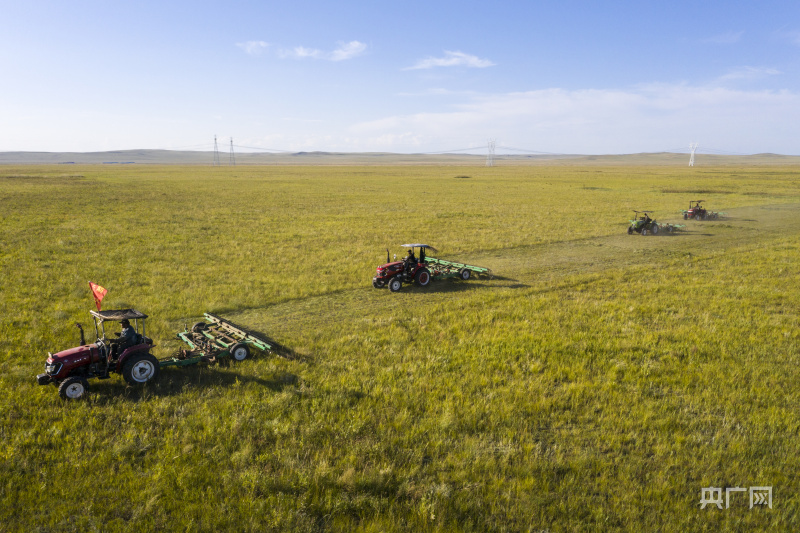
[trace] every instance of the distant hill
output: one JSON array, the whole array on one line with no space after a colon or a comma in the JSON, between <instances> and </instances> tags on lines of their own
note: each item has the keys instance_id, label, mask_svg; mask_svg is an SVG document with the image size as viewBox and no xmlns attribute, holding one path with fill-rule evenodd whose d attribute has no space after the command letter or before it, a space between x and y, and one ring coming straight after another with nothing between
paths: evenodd
<instances>
[{"instance_id":1,"label":"distant hill","mask_svg":"<svg viewBox=\"0 0 800 533\"><path fill-rule=\"evenodd\" d=\"M240 165L480 165L485 165L486 155L444 154L406 154L371 152L363 153L324 152L299 152L295 153L235 153L235 164ZM138 149L100 152L0 152L0 164L104 164L115 165L130 164L213 165L213 152ZM689 154L663 153L642 153L638 154L604 155L494 155L495 164L538 165L688 165ZM696 155L696 165L800 164L800 157L766 153L744 156ZM228 152L219 152L221 166L228 166L230 162Z\"/></svg>"}]
</instances>

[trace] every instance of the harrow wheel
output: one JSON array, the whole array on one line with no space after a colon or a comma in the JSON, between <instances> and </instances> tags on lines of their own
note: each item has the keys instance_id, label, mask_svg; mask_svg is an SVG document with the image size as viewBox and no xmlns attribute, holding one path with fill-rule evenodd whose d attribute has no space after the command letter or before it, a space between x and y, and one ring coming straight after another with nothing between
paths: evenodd
<instances>
[{"instance_id":1,"label":"harrow wheel","mask_svg":"<svg viewBox=\"0 0 800 533\"><path fill-rule=\"evenodd\" d=\"M244 361L249 355L249 348L247 344L241 343L237 343L232 346L230 350L230 354L233 359L238 362Z\"/></svg>"},{"instance_id":2,"label":"harrow wheel","mask_svg":"<svg viewBox=\"0 0 800 533\"><path fill-rule=\"evenodd\" d=\"M654 235L658 234L659 230L659 226L657 224L653 224L652 228L651 229L653 235Z\"/></svg>"},{"instance_id":3,"label":"harrow wheel","mask_svg":"<svg viewBox=\"0 0 800 533\"><path fill-rule=\"evenodd\" d=\"M471 277L471 271L467 269L460 269L459 274L461 279L466 281L467 280Z\"/></svg>"}]
</instances>

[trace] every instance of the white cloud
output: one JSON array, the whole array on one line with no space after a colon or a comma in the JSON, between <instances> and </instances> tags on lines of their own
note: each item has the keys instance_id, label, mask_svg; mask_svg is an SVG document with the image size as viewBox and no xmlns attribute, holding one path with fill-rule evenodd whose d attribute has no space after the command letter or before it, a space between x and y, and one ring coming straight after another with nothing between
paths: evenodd
<instances>
[{"instance_id":1,"label":"white cloud","mask_svg":"<svg viewBox=\"0 0 800 533\"><path fill-rule=\"evenodd\" d=\"M356 41L352 41L348 43L341 43L337 49L330 53L329 58L332 61L339 61L349 59L357 56L363 53L366 49L366 44Z\"/></svg>"},{"instance_id":2,"label":"white cloud","mask_svg":"<svg viewBox=\"0 0 800 533\"><path fill-rule=\"evenodd\" d=\"M269 43L262 41L248 41L241 43L236 43L236 47L237 46L244 50L247 54L252 55L258 55L266 51L270 47Z\"/></svg>"},{"instance_id":3,"label":"white cloud","mask_svg":"<svg viewBox=\"0 0 800 533\"><path fill-rule=\"evenodd\" d=\"M427 69L438 67L462 66L472 68L484 68L494 66L494 63L486 59L481 59L475 56L456 51L444 51L444 57L436 58L430 57L420 60L414 66L405 68L404 70Z\"/></svg>"},{"instance_id":4,"label":"white cloud","mask_svg":"<svg viewBox=\"0 0 800 533\"><path fill-rule=\"evenodd\" d=\"M702 40L702 42L725 45L726 44L734 44L738 42L741 38L745 31L739 31L737 32L731 31L725 33L719 34Z\"/></svg>"},{"instance_id":5,"label":"white cloud","mask_svg":"<svg viewBox=\"0 0 800 533\"><path fill-rule=\"evenodd\" d=\"M782 72L773 68L763 67L758 67L744 66L735 68L719 78L720 81L751 80L760 79L769 76L782 74Z\"/></svg>"},{"instance_id":6,"label":"white cloud","mask_svg":"<svg viewBox=\"0 0 800 533\"><path fill-rule=\"evenodd\" d=\"M363 53L366 49L367 45L358 41L352 41L348 43L340 43L339 47L329 52L317 49L299 46L291 49L282 49L278 51L279 57L283 58L304 59L308 58L315 59L322 59L332 61L341 61L353 58Z\"/></svg>"},{"instance_id":7,"label":"white cloud","mask_svg":"<svg viewBox=\"0 0 800 533\"><path fill-rule=\"evenodd\" d=\"M775 33L779 39L789 43L793 45L800 46L800 31L794 30L780 30Z\"/></svg>"},{"instance_id":8,"label":"white cloud","mask_svg":"<svg viewBox=\"0 0 800 533\"><path fill-rule=\"evenodd\" d=\"M292 49L281 49L278 53L279 57L284 58L290 58L301 59L310 58L317 59L323 56L323 52L317 49L308 48L300 46Z\"/></svg>"},{"instance_id":9,"label":"white cloud","mask_svg":"<svg viewBox=\"0 0 800 533\"><path fill-rule=\"evenodd\" d=\"M474 97L469 103L454 107L451 111L392 116L352 125L350 134L362 138L362 145L382 146L386 139L415 139L414 145L394 145L396 151L413 150L419 145L427 146L447 144L450 150L483 144L486 138L498 137L498 145L513 146L535 151L562 153L629 153L668 150L695 140L721 149L748 153L766 151L791 154L798 152L794 142L796 125L800 120L800 94L787 91L742 91L725 88L667 84L652 84L625 90L576 90L552 89Z\"/></svg>"}]
</instances>

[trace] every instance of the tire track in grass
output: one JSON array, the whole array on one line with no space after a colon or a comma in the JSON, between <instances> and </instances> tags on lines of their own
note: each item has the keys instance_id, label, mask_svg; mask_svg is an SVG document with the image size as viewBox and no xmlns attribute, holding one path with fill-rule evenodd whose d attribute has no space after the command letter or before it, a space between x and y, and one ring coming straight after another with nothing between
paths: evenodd
<instances>
[{"instance_id":1,"label":"tire track in grass","mask_svg":"<svg viewBox=\"0 0 800 533\"><path fill-rule=\"evenodd\" d=\"M426 289L406 285L397 295L386 290L371 288L370 277L365 273L363 288L338 290L310 297L294 299L258 308L233 310L225 315L279 339L291 336L292 331L330 325L346 329L346 323L374 316L389 316L410 306L435 305L460 293L524 289L539 293L566 288L565 281L570 276L605 272L611 270L638 270L647 265L655 267L682 257L694 261L775 236L800 233L800 203L744 207L730 210L730 216L717 221L686 222L686 231L670 235L645 236L621 234L522 247L517 247L459 257L458 261L490 267L497 276L492 280L478 279L465 282L448 280L435 281Z\"/></svg>"}]
</instances>

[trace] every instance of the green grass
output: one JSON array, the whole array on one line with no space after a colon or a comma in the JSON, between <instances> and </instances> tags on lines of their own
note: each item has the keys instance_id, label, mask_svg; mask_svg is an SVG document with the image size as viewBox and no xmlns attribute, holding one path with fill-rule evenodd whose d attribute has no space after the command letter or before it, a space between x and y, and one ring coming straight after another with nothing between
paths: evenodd
<instances>
[{"instance_id":1,"label":"green grass","mask_svg":"<svg viewBox=\"0 0 800 533\"><path fill-rule=\"evenodd\" d=\"M0 269L0 414L0 531L651 531L794 530L799 519L799 417L800 169L791 166L694 168L582 166L536 167L81 167L0 167ZM88 280L109 288L104 308L133 306L149 314L148 332L156 341L155 355L164 357L178 346L174 334L209 310L264 333L289 348L289 358L263 354L227 367L165 369L157 383L144 389L127 388L121 378L92 382L88 400L63 403L54 388L34 384L47 353L77 345L75 321L86 323L92 303ZM443 251L439 256L491 267L497 278L434 282L426 290L407 286L399 295L370 288L370 277L387 252L409 241L428 242ZM730 214L724 221L687 223L687 232L673 236L625 236L630 209L651 209L658 221L683 223L679 212L700 195L709 209ZM737 493L731 510L700 509L701 487L773 486L773 509L748 509L745 494Z\"/></svg>"}]
</instances>

